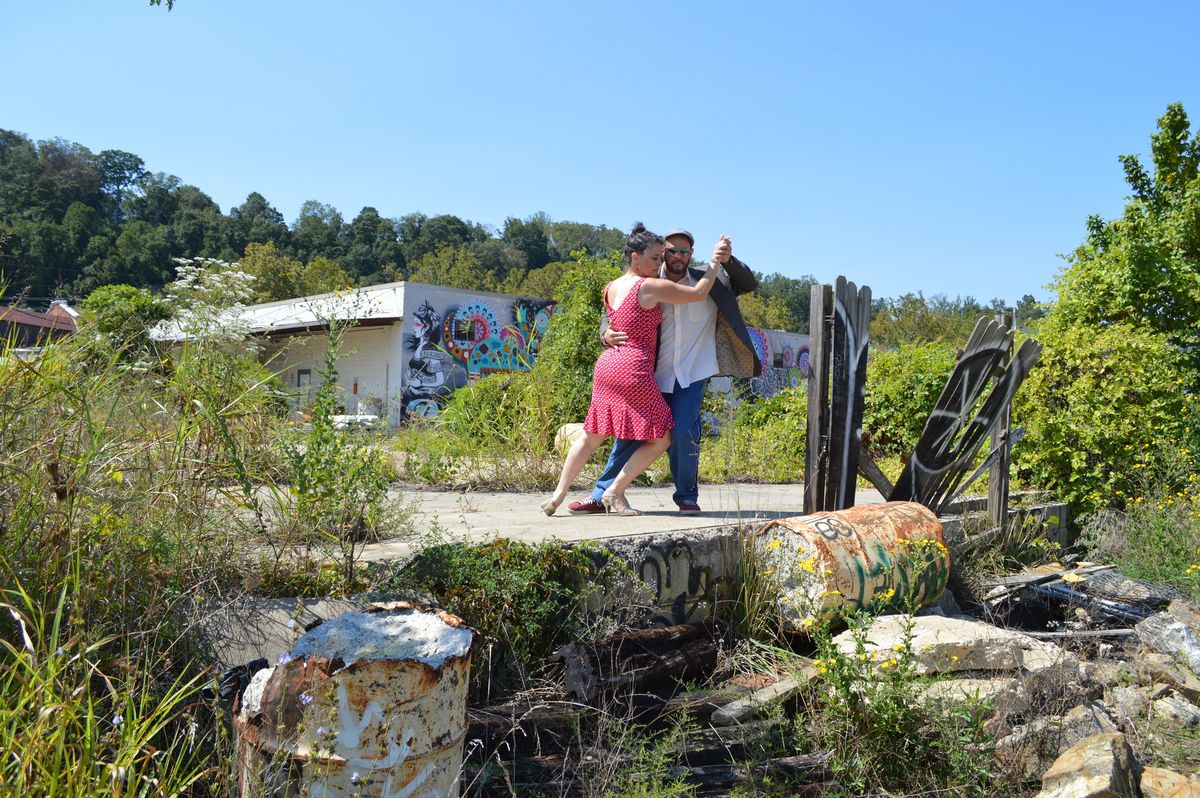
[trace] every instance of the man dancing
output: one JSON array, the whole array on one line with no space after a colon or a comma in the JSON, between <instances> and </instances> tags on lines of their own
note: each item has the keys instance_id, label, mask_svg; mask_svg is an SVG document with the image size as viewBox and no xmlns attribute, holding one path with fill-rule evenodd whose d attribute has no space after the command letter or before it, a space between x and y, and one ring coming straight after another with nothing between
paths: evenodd
<instances>
[{"instance_id":1,"label":"man dancing","mask_svg":"<svg viewBox=\"0 0 1200 798\"><path fill-rule=\"evenodd\" d=\"M660 331L655 375L658 386L671 410L675 426L668 455L675 486L673 497L681 515L699 515L698 480L701 427L701 404L710 376L759 377L763 367L753 347L736 298L755 289L758 281L748 267L732 255L731 241L725 236L717 254L725 272L713 286L707 301L686 305L665 305ZM677 227L667 234L661 277L693 286L702 277L702 271L689 268L695 240L689 231ZM601 497L642 441L617 439L589 500L570 502L569 513L579 515L605 512ZM605 345L621 345L627 334L607 328L607 316L601 323Z\"/></svg>"}]
</instances>

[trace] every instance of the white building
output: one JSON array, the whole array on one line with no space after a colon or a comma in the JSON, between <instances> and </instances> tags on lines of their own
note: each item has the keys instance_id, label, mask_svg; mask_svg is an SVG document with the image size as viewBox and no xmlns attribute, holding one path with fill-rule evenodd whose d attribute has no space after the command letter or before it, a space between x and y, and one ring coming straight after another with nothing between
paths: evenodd
<instances>
[{"instance_id":1,"label":"white building","mask_svg":"<svg viewBox=\"0 0 1200 798\"><path fill-rule=\"evenodd\" d=\"M531 368L554 313L551 301L408 282L396 282L346 291L253 305L244 309L239 324L259 340L261 355L301 407L311 400L318 383L330 321L355 324L343 336L337 366L340 407L345 414L373 414L395 424L410 416L435 415L455 389L489 373L521 371ZM752 392L767 397L786 387L798 386L807 375L808 336L750 327L751 337L765 368L763 376L751 381ZM726 378L712 381L715 390L729 390Z\"/></svg>"},{"instance_id":2,"label":"white building","mask_svg":"<svg viewBox=\"0 0 1200 798\"><path fill-rule=\"evenodd\" d=\"M346 414L371 413L397 423L407 415L435 415L453 390L489 373L528 370L532 365L554 309L550 301L407 282L399 282L246 307L240 321L261 341L262 356L302 405L313 396L327 343L329 322L355 323L343 336L337 367L340 404Z\"/></svg>"}]
</instances>

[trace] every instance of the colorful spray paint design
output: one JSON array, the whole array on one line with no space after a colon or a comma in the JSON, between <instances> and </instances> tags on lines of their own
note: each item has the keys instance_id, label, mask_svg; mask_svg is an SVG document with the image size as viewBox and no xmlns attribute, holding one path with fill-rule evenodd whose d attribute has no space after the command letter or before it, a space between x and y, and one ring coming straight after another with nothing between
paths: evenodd
<instances>
[{"instance_id":1,"label":"colorful spray paint design","mask_svg":"<svg viewBox=\"0 0 1200 798\"><path fill-rule=\"evenodd\" d=\"M808 357L808 347L805 343L795 346L790 343L783 343L777 352L772 351L771 343L766 331L751 326L748 330L753 345L763 367L763 372L761 376L750 381L750 390L758 397L769 398L788 388L797 388L807 379L809 366Z\"/></svg>"},{"instance_id":2,"label":"colorful spray paint design","mask_svg":"<svg viewBox=\"0 0 1200 798\"><path fill-rule=\"evenodd\" d=\"M405 348L412 353L405 376L403 402L406 415L424 417L436 415L456 388L492 373L526 371L532 368L553 314L553 302L522 298L511 303L511 323L502 324L489 304L479 301L449 307L441 314L426 300L413 315L413 333L405 337Z\"/></svg>"}]
</instances>

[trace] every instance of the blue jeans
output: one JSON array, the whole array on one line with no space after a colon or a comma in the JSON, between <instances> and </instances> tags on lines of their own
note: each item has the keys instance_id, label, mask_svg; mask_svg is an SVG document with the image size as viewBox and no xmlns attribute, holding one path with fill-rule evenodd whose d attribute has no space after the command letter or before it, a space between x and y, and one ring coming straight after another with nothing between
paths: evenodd
<instances>
[{"instance_id":1,"label":"blue jeans","mask_svg":"<svg viewBox=\"0 0 1200 798\"><path fill-rule=\"evenodd\" d=\"M676 488L672 498L676 504L685 501L695 502L698 498L698 479L701 430L701 405L707 383L706 378L681 389L677 381L672 392L662 394L671 410L675 425L668 453L669 462ZM592 493L593 500L600 502L603 493L613 482L631 456L644 441L617 439L603 471L597 480Z\"/></svg>"}]
</instances>

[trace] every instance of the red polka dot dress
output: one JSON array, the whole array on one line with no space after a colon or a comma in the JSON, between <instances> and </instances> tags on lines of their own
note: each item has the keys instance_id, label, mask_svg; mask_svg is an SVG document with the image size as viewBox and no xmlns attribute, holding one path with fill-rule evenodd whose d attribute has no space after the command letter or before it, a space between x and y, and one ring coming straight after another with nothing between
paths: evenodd
<instances>
[{"instance_id":1,"label":"red polka dot dress","mask_svg":"<svg viewBox=\"0 0 1200 798\"><path fill-rule=\"evenodd\" d=\"M592 399L584 424L585 431L628 440L647 440L659 438L674 426L671 412L654 379L658 330L662 320L662 308L658 305L648 310L641 307L637 300L644 278L638 278L616 311L612 309L608 299L611 283L605 287L604 298L612 329L628 333L628 340L619 346L606 348L597 361L594 370Z\"/></svg>"}]
</instances>

